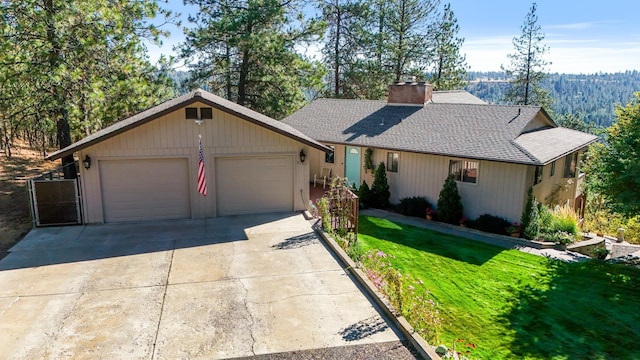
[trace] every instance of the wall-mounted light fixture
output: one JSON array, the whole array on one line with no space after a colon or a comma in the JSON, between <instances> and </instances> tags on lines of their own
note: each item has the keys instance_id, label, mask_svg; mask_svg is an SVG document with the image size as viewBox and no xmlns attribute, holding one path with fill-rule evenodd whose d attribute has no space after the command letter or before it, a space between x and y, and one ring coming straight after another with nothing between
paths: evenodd
<instances>
[{"instance_id":1,"label":"wall-mounted light fixture","mask_svg":"<svg viewBox=\"0 0 640 360\"><path fill-rule=\"evenodd\" d=\"M88 170L91 166L91 159L87 154L82 162L83 162L83 164L84 168Z\"/></svg>"},{"instance_id":2,"label":"wall-mounted light fixture","mask_svg":"<svg viewBox=\"0 0 640 360\"><path fill-rule=\"evenodd\" d=\"M304 149L303 149L301 150L300 151L299 156L301 164L302 162L303 164L306 158L306 152L305 154Z\"/></svg>"}]
</instances>

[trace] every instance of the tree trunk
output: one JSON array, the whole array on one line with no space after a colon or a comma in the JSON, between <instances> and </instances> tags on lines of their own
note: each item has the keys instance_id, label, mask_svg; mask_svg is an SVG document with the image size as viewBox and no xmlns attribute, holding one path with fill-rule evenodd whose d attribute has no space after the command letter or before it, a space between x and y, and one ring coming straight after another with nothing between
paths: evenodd
<instances>
[{"instance_id":1,"label":"tree trunk","mask_svg":"<svg viewBox=\"0 0 640 360\"><path fill-rule=\"evenodd\" d=\"M67 100L65 97L61 83L55 83L50 91L54 97L55 107L51 113L56 122L57 130L57 138L60 150L72 144L71 143L70 128L68 118L68 111L66 105ZM47 42L50 47L48 60L50 69L50 74L57 74L62 60L61 49L57 35L54 22L55 10L53 4L53 0L44 0L44 7L47 14ZM62 158L62 164L65 179L74 179L77 175L76 166L75 168L73 155L69 155Z\"/></svg>"}]
</instances>

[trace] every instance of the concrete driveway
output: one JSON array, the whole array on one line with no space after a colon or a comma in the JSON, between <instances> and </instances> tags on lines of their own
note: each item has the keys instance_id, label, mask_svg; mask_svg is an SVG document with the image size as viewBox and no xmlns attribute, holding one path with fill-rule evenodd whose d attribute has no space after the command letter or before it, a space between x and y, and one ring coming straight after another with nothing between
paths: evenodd
<instances>
[{"instance_id":1,"label":"concrete driveway","mask_svg":"<svg viewBox=\"0 0 640 360\"><path fill-rule=\"evenodd\" d=\"M5 359L161 359L230 358L314 349L326 349L349 345L373 344L383 350L376 350L375 357L403 357L409 352L398 343L398 336L343 270L313 232L309 223L301 215L271 214L210 219L110 225L44 228L32 230L0 263L0 358Z\"/></svg>"}]
</instances>

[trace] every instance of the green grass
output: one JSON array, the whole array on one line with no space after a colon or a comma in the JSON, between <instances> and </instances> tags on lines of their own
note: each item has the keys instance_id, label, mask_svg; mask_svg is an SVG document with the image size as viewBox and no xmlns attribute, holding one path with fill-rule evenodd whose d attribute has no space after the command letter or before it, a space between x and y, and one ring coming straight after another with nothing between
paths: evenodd
<instances>
[{"instance_id":1,"label":"green grass","mask_svg":"<svg viewBox=\"0 0 640 360\"><path fill-rule=\"evenodd\" d=\"M363 250L378 249L395 256L394 263L402 272L422 280L440 306L444 321L440 341L450 347L453 340L462 338L479 346L471 356L480 359L640 359L640 270L629 267L596 261L565 263L513 250L501 248L457 237L378 218L361 216L359 223L359 243Z\"/></svg>"}]
</instances>

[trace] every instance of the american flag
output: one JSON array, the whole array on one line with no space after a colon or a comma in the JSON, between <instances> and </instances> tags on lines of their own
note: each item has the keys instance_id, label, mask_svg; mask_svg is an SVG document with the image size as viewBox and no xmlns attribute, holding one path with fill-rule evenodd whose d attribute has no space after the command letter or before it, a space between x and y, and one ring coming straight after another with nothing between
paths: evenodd
<instances>
[{"instance_id":1,"label":"american flag","mask_svg":"<svg viewBox=\"0 0 640 360\"><path fill-rule=\"evenodd\" d=\"M204 196L206 196L207 191L205 171L204 162L203 149L202 151L201 139L199 139L199 146L198 169L198 173L197 180L198 192L202 194Z\"/></svg>"}]
</instances>

